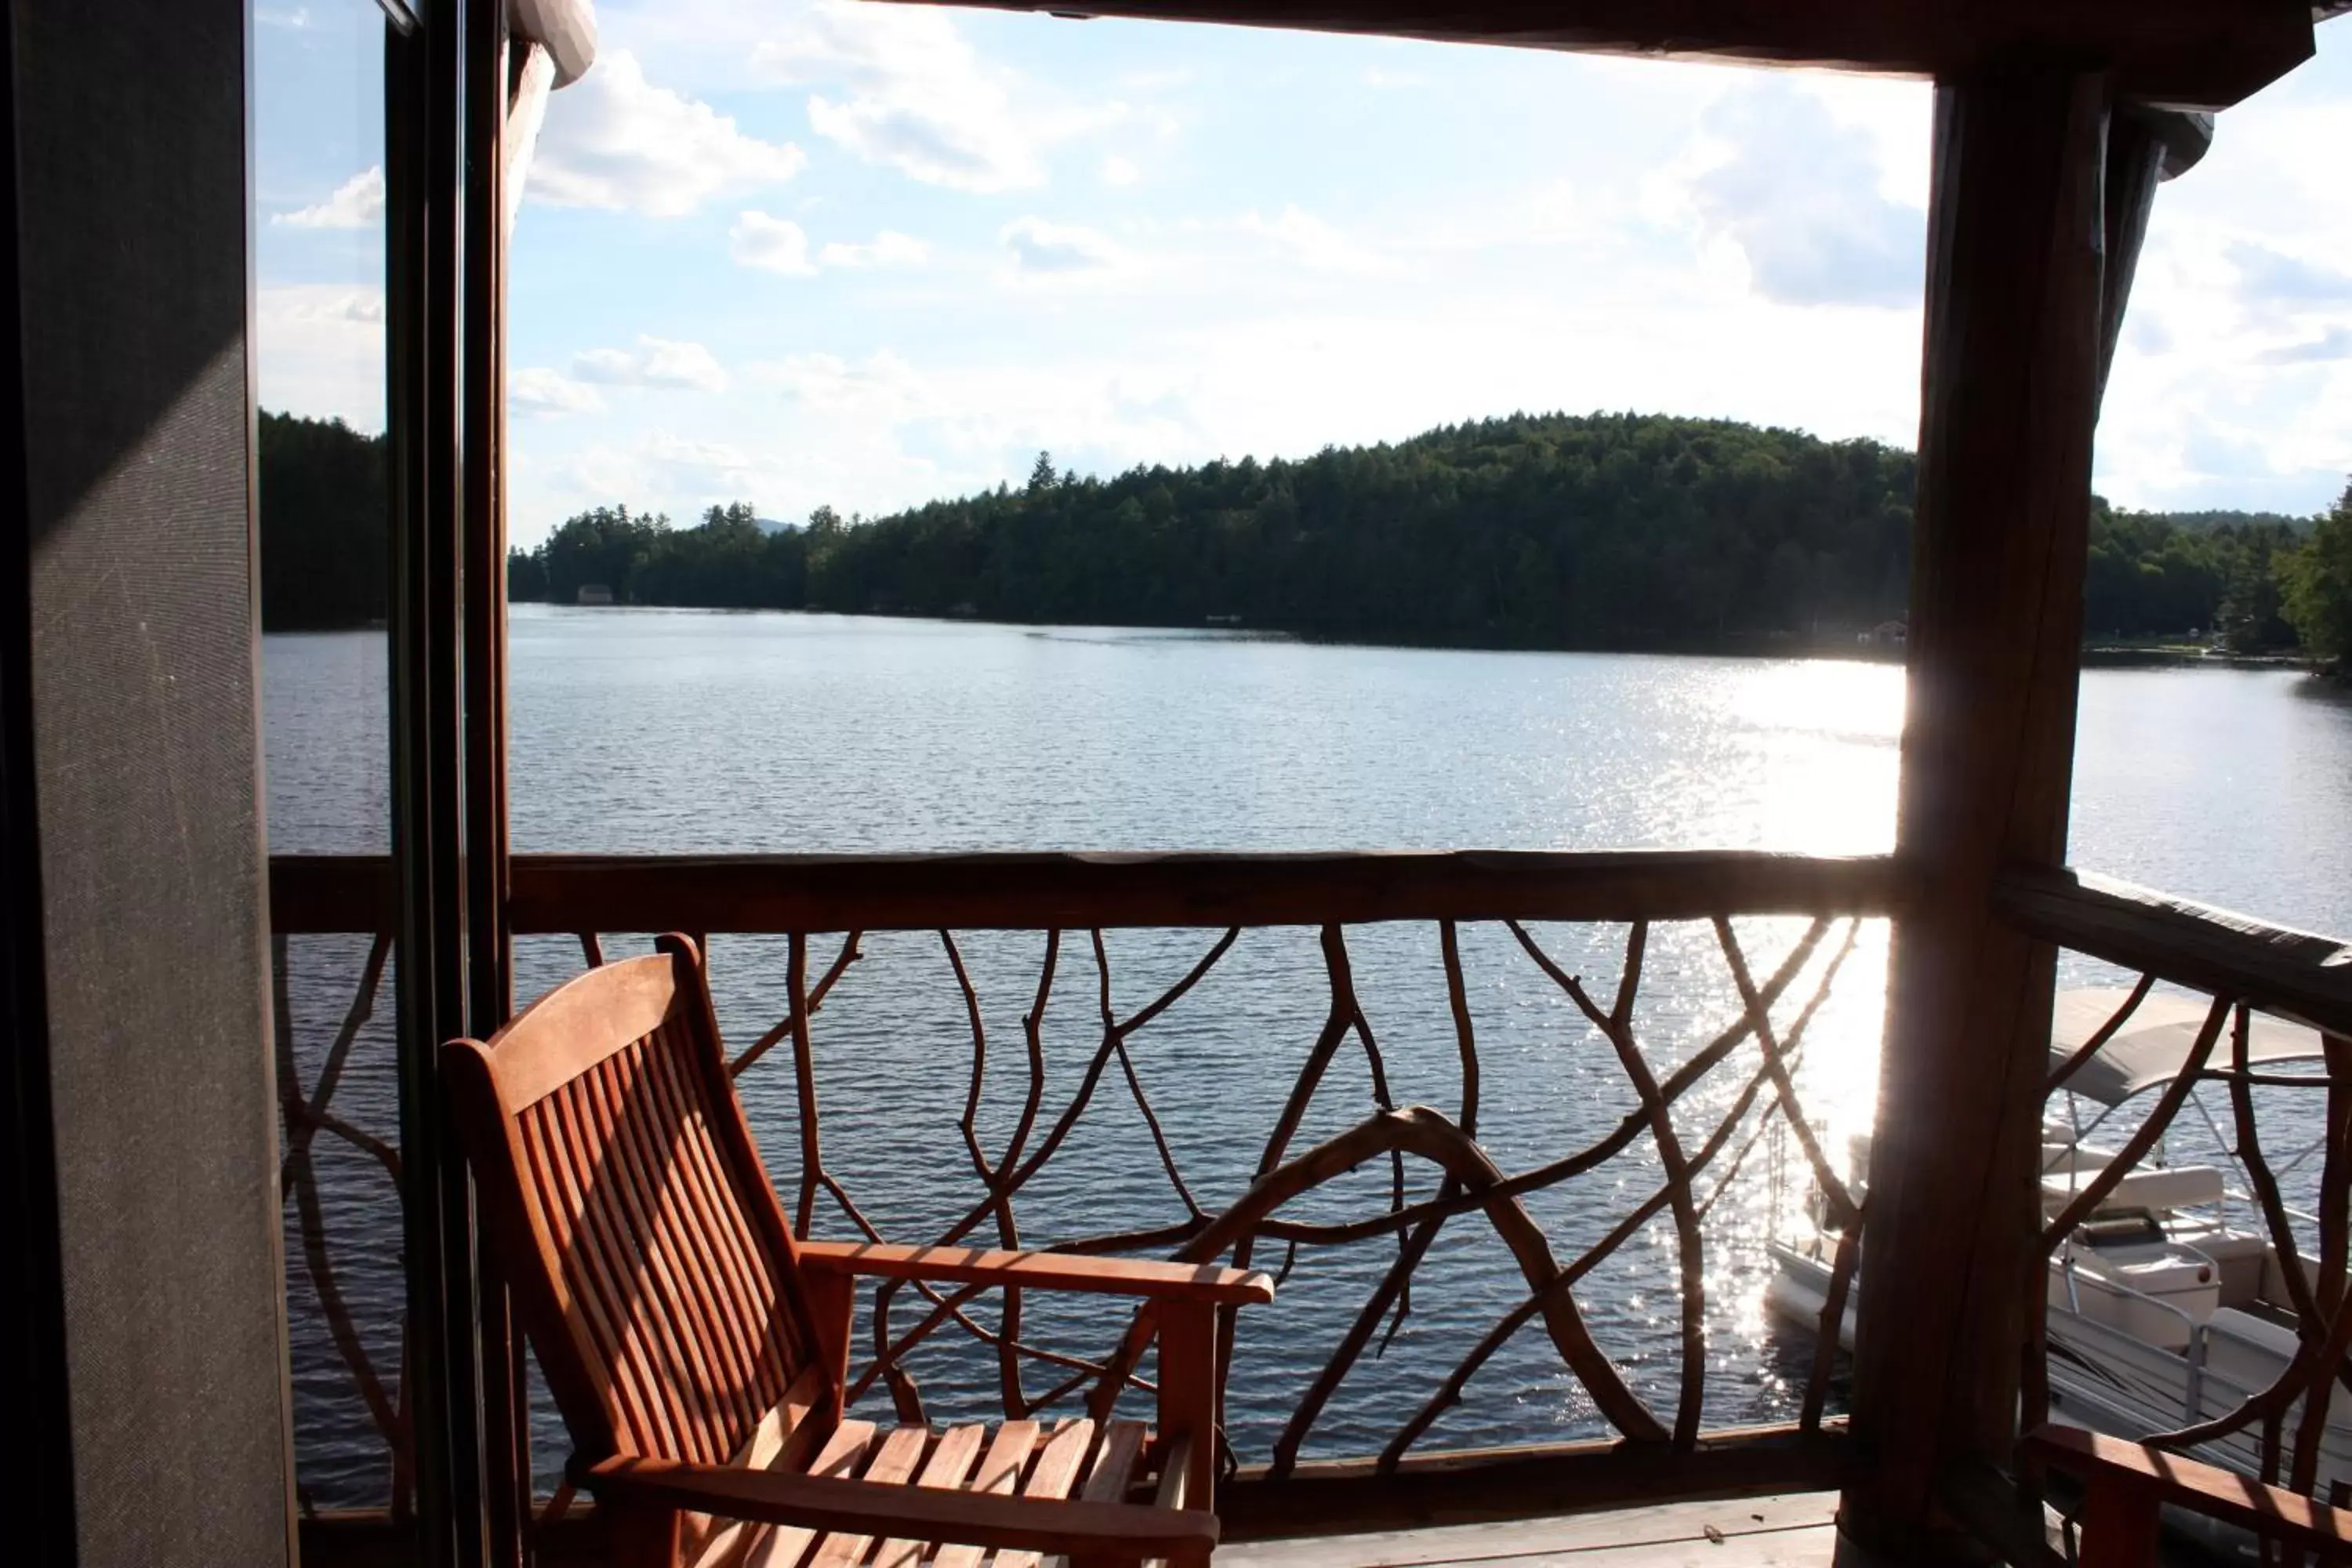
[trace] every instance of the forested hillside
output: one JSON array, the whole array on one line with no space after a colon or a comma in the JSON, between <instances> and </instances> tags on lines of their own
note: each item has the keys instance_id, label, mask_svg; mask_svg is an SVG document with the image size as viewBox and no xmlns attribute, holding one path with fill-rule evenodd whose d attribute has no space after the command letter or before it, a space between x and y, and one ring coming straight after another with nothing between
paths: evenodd
<instances>
[{"instance_id":1,"label":"forested hillside","mask_svg":"<svg viewBox=\"0 0 2352 1568\"><path fill-rule=\"evenodd\" d=\"M1141 468L1107 479L1059 471L1042 455L1027 483L880 518L844 520L821 508L803 531L762 532L739 505L688 529L619 507L582 514L512 564L514 595L572 603L589 584L630 603L797 607L1047 622L1190 626L1229 623L1335 638L1552 647L1727 647L1835 640L1904 613L1914 463L1907 451L1724 422L1608 415L1517 416L1441 429L1395 446L1328 450L1306 460ZM2254 650L2291 646L2272 558L2304 525L2281 518L2213 512L2183 519L2116 511L2095 505L2085 623L2093 638L2138 638L2226 629L2232 645Z\"/></svg>"},{"instance_id":2,"label":"forested hillside","mask_svg":"<svg viewBox=\"0 0 2352 1568\"><path fill-rule=\"evenodd\" d=\"M1735 648L1836 642L1903 613L1908 585L1913 456L1900 449L1724 422L1634 415L1519 416L1443 428L1396 445L1328 449L1306 459L1139 468L1108 479L1060 471L1042 454L1027 483L868 520L819 509L803 528L763 526L746 504L713 508L693 527L615 504L577 515L509 563L511 596L572 604L592 584L626 604L966 616L1011 621L1180 626L1225 624L1359 640L1579 648ZM2096 501L2092 518L2085 631L2094 639L2214 636L2247 652L2294 647L2281 591L2305 521L2252 513L2121 513ZM362 624L383 616L383 443L341 426L264 414L260 451L265 623L273 629Z\"/></svg>"},{"instance_id":3,"label":"forested hillside","mask_svg":"<svg viewBox=\"0 0 2352 1568\"><path fill-rule=\"evenodd\" d=\"M265 630L332 629L383 622L386 618L389 541L384 439L355 432L341 421L318 421L263 411L258 416L258 496L262 618Z\"/></svg>"}]
</instances>

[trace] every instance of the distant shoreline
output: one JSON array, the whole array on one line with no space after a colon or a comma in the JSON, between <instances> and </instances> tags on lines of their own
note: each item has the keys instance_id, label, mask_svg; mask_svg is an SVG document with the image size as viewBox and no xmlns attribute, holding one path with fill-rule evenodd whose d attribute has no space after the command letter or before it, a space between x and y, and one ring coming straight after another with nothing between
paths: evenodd
<instances>
[{"instance_id":1,"label":"distant shoreline","mask_svg":"<svg viewBox=\"0 0 2352 1568\"><path fill-rule=\"evenodd\" d=\"M1830 639L1801 640L1795 637L1729 637L1715 639L1660 639L1605 646L1497 641L1379 638L1353 633L1322 634L1272 627L1255 627L1221 620L1213 624L1093 622L1038 622L874 610L786 609L662 605L559 605L539 600L519 600L512 603L576 613L677 611L712 615L824 616L847 619L1002 626L1033 630L1111 629L1119 631L1201 633L1335 647L1491 652L1639 655L1766 659L1812 658L1877 664L1902 664L1906 653L1901 646L1846 644ZM2320 674L2310 659L2299 654L2243 655L2205 651L2184 646L2087 644L2081 650L2082 668L2279 669Z\"/></svg>"}]
</instances>

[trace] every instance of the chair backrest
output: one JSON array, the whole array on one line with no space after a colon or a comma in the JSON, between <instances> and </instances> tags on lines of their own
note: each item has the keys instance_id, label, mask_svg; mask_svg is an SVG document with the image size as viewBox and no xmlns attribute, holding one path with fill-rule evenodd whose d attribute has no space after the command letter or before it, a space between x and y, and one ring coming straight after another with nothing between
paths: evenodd
<instances>
[{"instance_id":1,"label":"chair backrest","mask_svg":"<svg viewBox=\"0 0 2352 1568\"><path fill-rule=\"evenodd\" d=\"M689 939L669 936L656 955L597 966L541 998L487 1043L456 1039L443 1048L443 1072L498 1261L574 1441L590 1459L612 1453L720 1464L734 1457L802 1372L820 1368L795 1247L730 1085L699 959Z\"/></svg>"}]
</instances>

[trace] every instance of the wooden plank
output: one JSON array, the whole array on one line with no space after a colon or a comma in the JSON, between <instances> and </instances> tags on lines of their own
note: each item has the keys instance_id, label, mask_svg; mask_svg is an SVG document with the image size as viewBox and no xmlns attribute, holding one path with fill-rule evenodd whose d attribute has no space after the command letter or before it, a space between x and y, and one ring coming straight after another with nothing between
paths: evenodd
<instances>
[{"instance_id":1,"label":"wooden plank","mask_svg":"<svg viewBox=\"0 0 2352 1568\"><path fill-rule=\"evenodd\" d=\"M1016 1490L1040 1433L1039 1424L1030 1420L1008 1421L997 1429L973 1477L971 1489L971 1494L1010 1496ZM977 1545L955 1544L941 1546L933 1558L934 1568L977 1568L985 1552Z\"/></svg>"},{"instance_id":2,"label":"wooden plank","mask_svg":"<svg viewBox=\"0 0 2352 1568\"><path fill-rule=\"evenodd\" d=\"M1932 1500L1937 1466L1976 1456L2004 1465L2013 1438L2025 1312L2040 1309L2035 1174L2053 973L2053 953L1995 917L1992 885L2004 866L2060 864L2065 845L2102 336L2105 142L2110 82L2053 53L2027 53L1940 84L1937 94L1922 422L1908 644L1910 681L1898 808L1897 853L1919 878L1923 895L1897 923L1891 952L1888 1024L1869 1181L1868 1263L1860 1280L1853 1426L1855 1444L1875 1458L1847 1496L1846 1524L1862 1547L1892 1561L1942 1560L1953 1545Z\"/></svg>"},{"instance_id":3,"label":"wooden plank","mask_svg":"<svg viewBox=\"0 0 2352 1568\"><path fill-rule=\"evenodd\" d=\"M930 1434L922 1426L899 1426L890 1432L860 1479L876 1485L903 1485L909 1482L922 1460ZM850 1568L861 1561L874 1539L869 1533L835 1532L826 1535L809 1557L807 1568Z\"/></svg>"},{"instance_id":4,"label":"wooden plank","mask_svg":"<svg viewBox=\"0 0 2352 1568\"><path fill-rule=\"evenodd\" d=\"M1131 1487L1149 1432L1141 1422L1115 1420L1108 1424L1081 1496L1087 1500L1113 1502L1124 1500Z\"/></svg>"},{"instance_id":5,"label":"wooden plank","mask_svg":"<svg viewBox=\"0 0 2352 1568\"><path fill-rule=\"evenodd\" d=\"M1068 0L949 0L952 4L1015 11L1201 21L1603 53L1822 68L1934 79L1971 71L2013 48L2034 46L2076 58L2112 60L2122 87L2136 98L2175 108L2217 110L2240 100L2308 58L2313 47L2309 7L2250 0L1977 0L1962 6L1947 0L1474 0L1473 4L1437 5L1423 0L1082 0L1075 10Z\"/></svg>"},{"instance_id":6,"label":"wooden plank","mask_svg":"<svg viewBox=\"0 0 2352 1568\"><path fill-rule=\"evenodd\" d=\"M2352 1035L2352 941L2282 927L2109 878L2063 868L2019 865L2005 868L1995 885L1995 907L2003 919L2029 935L2199 990L2236 998L2336 1035Z\"/></svg>"},{"instance_id":7,"label":"wooden plank","mask_svg":"<svg viewBox=\"0 0 2352 1568\"><path fill-rule=\"evenodd\" d=\"M940 1436L916 1483L917 1487L951 1490L960 1489L979 1454L988 1431L985 1426L975 1424L952 1427ZM885 1542L873 1559L873 1568L915 1568L929 1545L924 1542L894 1538Z\"/></svg>"},{"instance_id":8,"label":"wooden plank","mask_svg":"<svg viewBox=\"0 0 2352 1568\"><path fill-rule=\"evenodd\" d=\"M875 1488L845 1478L752 1472L625 1456L598 1462L584 1478L592 1489L618 1507L670 1507L828 1530L908 1529L919 1536L974 1546L1134 1558L1160 1556L1189 1563L1205 1561L1219 1539L1216 1519L1202 1512L1073 1500L1025 1500L994 1491L956 1491L921 1487Z\"/></svg>"},{"instance_id":9,"label":"wooden plank","mask_svg":"<svg viewBox=\"0 0 2352 1568\"><path fill-rule=\"evenodd\" d=\"M1043 1251L1015 1252L952 1247L814 1240L799 1246L803 1266L814 1270L905 1279L986 1284L1159 1299L1237 1304L1270 1302L1275 1297L1270 1277L1255 1271L1218 1267Z\"/></svg>"},{"instance_id":10,"label":"wooden plank","mask_svg":"<svg viewBox=\"0 0 2352 1568\"><path fill-rule=\"evenodd\" d=\"M1213 1510L1220 1418L1219 1312L1208 1303L1165 1301L1152 1308L1158 1325L1157 1426L1167 1451L1161 1458L1160 1505Z\"/></svg>"},{"instance_id":11,"label":"wooden plank","mask_svg":"<svg viewBox=\"0 0 2352 1568\"><path fill-rule=\"evenodd\" d=\"M1066 1499L1076 1485L1094 1440L1096 1423L1083 1418L1061 1422L1038 1457L1022 1490L1024 1498ZM1038 1568L1044 1558L1038 1552L1014 1551L999 1552L993 1568Z\"/></svg>"},{"instance_id":12,"label":"wooden plank","mask_svg":"<svg viewBox=\"0 0 2352 1568\"><path fill-rule=\"evenodd\" d=\"M1832 1532L1826 1524L1837 1495L1825 1491L1604 1510L1492 1524L1372 1533L1289 1536L1220 1545L1214 1561L1222 1568L1361 1568L1370 1563L1413 1565L1480 1561L1511 1562L1517 1542L1534 1542L1536 1559L1571 1552L1596 1568L1623 1568L1654 1547L1687 1548L1684 1554L1664 1559L1685 1568L1757 1568L1799 1563L1827 1568ZM302 1562L310 1568L402 1568L412 1561L406 1540L383 1510L326 1511L301 1521ZM604 1521L584 1499L564 1519L539 1531L537 1556L545 1568L608 1568ZM1727 1538L1718 1546L1705 1532L1710 1523ZM1624 1546L1627 1559L1612 1557L1610 1548ZM910 1568L903 1558L891 1568Z\"/></svg>"},{"instance_id":13,"label":"wooden plank","mask_svg":"<svg viewBox=\"0 0 2352 1568\"><path fill-rule=\"evenodd\" d=\"M1305 854L1005 853L889 856L716 857L536 855L513 858L512 929L522 934L703 930L738 932L1315 924L1408 920L1623 921L1803 913L1894 914L1907 883L1889 857L1812 857L1740 851L1538 852L1466 850ZM280 856L271 858L272 926L283 933L386 930L392 909L389 870L380 856Z\"/></svg>"},{"instance_id":14,"label":"wooden plank","mask_svg":"<svg viewBox=\"0 0 2352 1568\"><path fill-rule=\"evenodd\" d=\"M844 1421L837 1426L806 1472L809 1477L845 1479L855 1477L876 1436L876 1424L866 1421ZM741 1568L795 1568L821 1531L818 1527L776 1523L754 1539L741 1560Z\"/></svg>"},{"instance_id":15,"label":"wooden plank","mask_svg":"<svg viewBox=\"0 0 2352 1568\"><path fill-rule=\"evenodd\" d=\"M1792 1424L1738 1430L1702 1438L1696 1450L1679 1453L1664 1442L1606 1441L1475 1450L1407 1458L1387 1474L1371 1460L1306 1460L1282 1480L1270 1479L1264 1466L1249 1466L1217 1489L1217 1510L1228 1542L1493 1521L1590 1511L1693 1496L1724 1497L1817 1490L1839 1485L1847 1473L1850 1451L1843 1427L1833 1423L1810 1436Z\"/></svg>"},{"instance_id":16,"label":"wooden plank","mask_svg":"<svg viewBox=\"0 0 2352 1568\"><path fill-rule=\"evenodd\" d=\"M1464 1562L1497 1563L1589 1553L1597 1563L1638 1561L1652 1548L1693 1547L1722 1568L1758 1562L1756 1554L1737 1548L1771 1538L1795 1536L1819 1554L1810 1560L1827 1564L1827 1542L1821 1538L1833 1522L1837 1495L1824 1491L1736 1500L1713 1500L1492 1523L1262 1542L1223 1546L1216 1558L1221 1568L1363 1568L1367 1564L1415 1568Z\"/></svg>"},{"instance_id":17,"label":"wooden plank","mask_svg":"<svg viewBox=\"0 0 2352 1568\"><path fill-rule=\"evenodd\" d=\"M2284 1489L2267 1486L2228 1470L2104 1434L2053 1424L2038 1429L2027 1441L2033 1452L2049 1465L2086 1483L2086 1501L2105 1497L2104 1519L2126 1546L2137 1540L2140 1515L2152 1537L2158 1505L2169 1505L2236 1524L2296 1549L2318 1552L2327 1561L2352 1561L2352 1510L2334 1508ZM2084 1562L2090 1562L2095 1520L2084 1521ZM2119 1506L2130 1497L2144 1500L2145 1508Z\"/></svg>"}]
</instances>

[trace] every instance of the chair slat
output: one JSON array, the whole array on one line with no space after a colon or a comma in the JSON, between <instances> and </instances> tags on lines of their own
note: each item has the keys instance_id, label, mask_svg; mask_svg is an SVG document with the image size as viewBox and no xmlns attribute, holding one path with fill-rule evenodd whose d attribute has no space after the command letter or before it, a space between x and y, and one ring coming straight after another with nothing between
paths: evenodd
<instances>
[{"instance_id":1,"label":"chair slat","mask_svg":"<svg viewBox=\"0 0 2352 1568\"><path fill-rule=\"evenodd\" d=\"M615 1333L612 1356L639 1390L640 1409L635 1420L615 1423L624 1440L641 1452L684 1454L684 1441L673 1426L672 1406L662 1392L665 1377L664 1357L655 1349L661 1324L624 1310L632 1297L631 1281L642 1278L644 1269L631 1239L629 1221L615 1184L599 1184L605 1141L584 1088L575 1085L546 1098L545 1106L565 1184L559 1194L541 1195L543 1208L551 1197L570 1206L586 1243L563 1259L576 1293L599 1301Z\"/></svg>"},{"instance_id":2,"label":"chair slat","mask_svg":"<svg viewBox=\"0 0 2352 1568\"><path fill-rule=\"evenodd\" d=\"M877 1429L873 1422L842 1421L807 1471L807 1475L849 1479L856 1475L874 1440ZM776 1525L753 1541L741 1560L741 1568L795 1568L819 1533L815 1529Z\"/></svg>"},{"instance_id":3,"label":"chair slat","mask_svg":"<svg viewBox=\"0 0 2352 1568\"><path fill-rule=\"evenodd\" d=\"M612 1374L608 1394L620 1415L615 1426L635 1431L654 1429L656 1407L644 1384L635 1357L625 1351L624 1332L606 1310L607 1293L591 1281L608 1268L601 1254L604 1245L583 1211L573 1164L572 1142L558 1103L545 1099L520 1113L520 1121L529 1178L560 1258L562 1284L572 1321L581 1329Z\"/></svg>"},{"instance_id":4,"label":"chair slat","mask_svg":"<svg viewBox=\"0 0 2352 1568\"><path fill-rule=\"evenodd\" d=\"M969 1489L974 1493L1014 1494L1041 1433L1040 1424L1032 1420L1008 1421L998 1428ZM984 1548L957 1544L941 1546L932 1558L936 1568L977 1568L987 1553Z\"/></svg>"},{"instance_id":5,"label":"chair slat","mask_svg":"<svg viewBox=\"0 0 2352 1568\"><path fill-rule=\"evenodd\" d=\"M1058 1500L1067 1498L1077 1482L1094 1442L1095 1422L1083 1418L1062 1422L1039 1453L1020 1494L1026 1498ZM1033 1551L1005 1550L996 1553L995 1568L1040 1568L1043 1554Z\"/></svg>"},{"instance_id":6,"label":"chair slat","mask_svg":"<svg viewBox=\"0 0 2352 1568\"><path fill-rule=\"evenodd\" d=\"M960 1489L969 1473L987 1435L987 1428L980 1424L951 1427L940 1437L915 1484L920 1487L947 1489ZM885 1542L874 1558L872 1568L910 1568L919 1563L928 1542L894 1538Z\"/></svg>"},{"instance_id":7,"label":"chair slat","mask_svg":"<svg viewBox=\"0 0 2352 1568\"><path fill-rule=\"evenodd\" d=\"M634 1065L646 1114L637 1117L644 1141L652 1146L659 1210L674 1260L673 1270L689 1283L689 1311L698 1325L702 1366L709 1380L705 1406L719 1431L744 1431L756 1425L769 1402L761 1397L756 1366L756 1340L743 1331L732 1310L734 1286L711 1215L701 1203L691 1149L698 1141L693 1108L677 1091L674 1076L663 1068L675 1052L665 1049L646 1052Z\"/></svg>"},{"instance_id":8,"label":"chair slat","mask_svg":"<svg viewBox=\"0 0 2352 1568\"><path fill-rule=\"evenodd\" d=\"M806 1421L828 1392L822 1372L813 1367L803 1372L782 1400L764 1416L730 1462L733 1467L753 1470L793 1469L799 1465L804 1445L794 1440L812 1430ZM688 1515L681 1559L698 1567L737 1561L761 1528L746 1522L714 1520L707 1515Z\"/></svg>"},{"instance_id":9,"label":"chair slat","mask_svg":"<svg viewBox=\"0 0 2352 1568\"><path fill-rule=\"evenodd\" d=\"M691 1237L678 1212L679 1194L669 1144L642 1047L634 1047L601 1061L587 1076L603 1097L602 1107L611 1116L608 1168L616 1172L640 1218L645 1255L664 1285L667 1325L681 1356L672 1392L682 1418L709 1463L719 1463L759 1416L747 1404L731 1410L716 1350L720 1339Z\"/></svg>"},{"instance_id":10,"label":"chair slat","mask_svg":"<svg viewBox=\"0 0 2352 1568\"><path fill-rule=\"evenodd\" d=\"M909 1483L919 1467L930 1436L928 1427L904 1426L891 1430L860 1478L873 1484L903 1485ZM848 1568L859 1563L875 1538L870 1536L835 1532L824 1537L808 1561L808 1568Z\"/></svg>"},{"instance_id":11,"label":"chair slat","mask_svg":"<svg viewBox=\"0 0 2352 1568\"><path fill-rule=\"evenodd\" d=\"M714 1282L739 1363L751 1376L754 1407L765 1410L780 1398L788 1380L782 1344L765 1330L778 1309L774 1279L748 1226L730 1223L735 1213L715 1134L698 1103L688 1064L675 1052L659 1054L655 1066L691 1135L681 1139L681 1175L718 1267Z\"/></svg>"},{"instance_id":12,"label":"chair slat","mask_svg":"<svg viewBox=\"0 0 2352 1568\"><path fill-rule=\"evenodd\" d=\"M1183 1508L1187 1500L1187 1482L1194 1436L1191 1434L1182 1434L1168 1442L1160 1462L1161 1468L1155 1498L1156 1505L1164 1508Z\"/></svg>"},{"instance_id":13,"label":"chair slat","mask_svg":"<svg viewBox=\"0 0 2352 1568\"><path fill-rule=\"evenodd\" d=\"M1108 1424L1093 1466L1082 1493L1085 1501L1123 1502L1132 1486L1148 1436L1148 1428L1140 1421L1115 1420Z\"/></svg>"}]
</instances>

